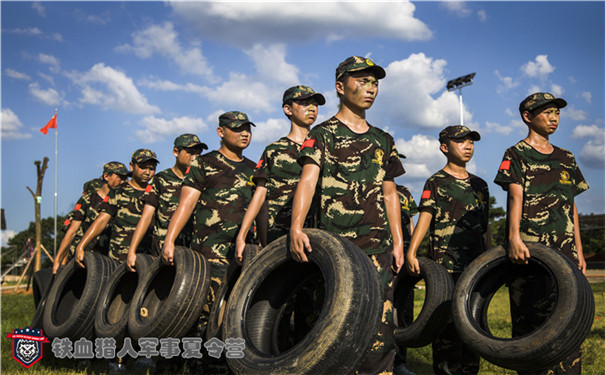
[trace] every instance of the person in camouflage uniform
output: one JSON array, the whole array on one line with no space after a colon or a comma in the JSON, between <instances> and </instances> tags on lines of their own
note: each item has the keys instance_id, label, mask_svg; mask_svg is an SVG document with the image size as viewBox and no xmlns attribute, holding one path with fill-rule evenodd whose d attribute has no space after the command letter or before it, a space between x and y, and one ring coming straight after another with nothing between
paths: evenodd
<instances>
[{"instance_id":1,"label":"person in camouflage uniform","mask_svg":"<svg viewBox=\"0 0 605 375\"><path fill-rule=\"evenodd\" d=\"M520 103L519 109L522 119L529 128L528 137L506 150L495 180L508 194L507 227L507 242L510 260L514 263L527 264L531 255L523 241L538 242L561 252L584 272L586 268L579 229L578 213L574 200L575 196L589 188L571 152L551 144L549 138L557 129L560 117L560 109L566 106L567 102L548 93L539 92L529 96ZM523 336L539 327L549 315L556 300L551 278L533 274L513 280L509 285L513 337ZM563 361L549 369L545 369L540 373L557 374L581 374L581 354L579 350Z\"/></svg>"},{"instance_id":2,"label":"person in camouflage uniform","mask_svg":"<svg viewBox=\"0 0 605 375\"><path fill-rule=\"evenodd\" d=\"M142 198L149 182L155 173L156 166L159 162L155 153L147 149L140 149L133 152L130 168L132 172L132 178L128 181L124 182L110 191L101 204L101 211L99 215L86 232L76 249L76 262L83 268L82 260L84 256L83 249L111 223L111 233L108 253L110 258L123 262L127 260L129 246L143 209L144 204ZM152 231L147 231L139 247L138 252L150 252L152 236Z\"/></svg>"},{"instance_id":3,"label":"person in camouflage uniform","mask_svg":"<svg viewBox=\"0 0 605 375\"><path fill-rule=\"evenodd\" d=\"M335 116L313 128L304 142L297 160L303 166L302 173L293 201L290 247L293 258L301 262L308 262L306 251L311 251L309 240L302 229L316 192L319 199L318 227L349 239L358 246L368 255L378 271L384 293L383 309L378 333L367 357L358 369L358 373L392 373L395 353L395 346L393 336L392 292L393 270L398 271L403 263L403 244L401 226L401 211L394 178L405 172L399 159L394 140L389 134L367 123L365 113L372 105L378 93L378 80L384 78L386 74L383 68L362 57L354 56L346 59L337 67L335 87L340 99L340 108Z\"/></svg>"},{"instance_id":4,"label":"person in camouflage uniform","mask_svg":"<svg viewBox=\"0 0 605 375\"><path fill-rule=\"evenodd\" d=\"M202 143L195 134L182 134L175 139L173 153L176 159L174 166L170 168L155 174L145 191L143 198L144 206L142 214L130 244L127 262L129 270L135 272L136 254L139 245L153 220L155 224L153 228L153 240L151 252L155 257L160 255L164 240L170 220L179 203L182 184L191 164L203 151L208 148L206 144ZM176 245L189 247L192 233L192 222L189 221L176 240Z\"/></svg>"},{"instance_id":5,"label":"person in camouflage uniform","mask_svg":"<svg viewBox=\"0 0 605 375\"><path fill-rule=\"evenodd\" d=\"M409 190L404 185L397 185L397 190L400 201L401 209L402 232L404 244L404 255L407 254L413 231L414 231L414 224L412 219L418 212L417 204ZM407 358L407 349L404 347L398 346L394 364L394 375L415 375L412 371L408 370L406 366ZM413 312L414 304L414 292L412 289L404 305L404 309L405 321L410 322L414 320ZM400 158L404 159L406 157L402 154L398 154Z\"/></svg>"},{"instance_id":6,"label":"person in camouflage uniform","mask_svg":"<svg viewBox=\"0 0 605 375\"><path fill-rule=\"evenodd\" d=\"M217 132L221 140L220 148L198 157L193 163L183 182L180 202L170 222L162 251L162 259L168 264L172 265L176 238L192 215L194 216L194 225L191 249L203 255L210 262L211 276L211 286L194 334L204 337L209 313L228 266L234 260L235 240L246 209L250 202L255 188L252 179L255 163L243 156L244 149L248 147L251 140L251 126L255 126L244 112L232 111L220 115Z\"/></svg>"},{"instance_id":7,"label":"person in camouflage uniform","mask_svg":"<svg viewBox=\"0 0 605 375\"><path fill-rule=\"evenodd\" d=\"M96 178L85 183L83 193L76 204L74 209L71 214L72 220L67 219L65 224L68 228L62 241L53 263L53 274L56 274L60 265L64 265L68 259L68 255L72 254L75 250L75 246L81 239L94 220L98 217L101 203L109 191L127 179L130 174L123 163L115 162L110 162L104 165L103 172L101 179ZM99 237L90 243L87 247L88 250L100 252L106 254L108 242L109 233L102 233ZM98 182L102 182L101 186Z\"/></svg>"},{"instance_id":8,"label":"person in camouflage uniform","mask_svg":"<svg viewBox=\"0 0 605 375\"><path fill-rule=\"evenodd\" d=\"M95 178L88 181L83 184L82 197L87 196L85 195L96 193L103 185L106 181L102 178ZM67 216L63 224L61 230L66 233L73 219L73 215L76 210L72 210ZM69 250L73 253L74 248L72 249ZM83 233L79 236L83 235Z\"/></svg>"},{"instance_id":9,"label":"person in camouflage uniform","mask_svg":"<svg viewBox=\"0 0 605 375\"><path fill-rule=\"evenodd\" d=\"M480 134L464 126L458 125L447 127L439 133L440 149L447 157L447 163L445 167L433 175L426 181L419 206L420 214L417 225L413 233L406 259L406 267L412 275L420 275L420 270L416 256L418 248L426 233L430 229L429 254L432 259L446 268L456 282L462 272L476 257L486 250L487 244L491 242L488 232L489 194L487 183L482 179L466 171L466 165L472 158L474 151L474 142L480 140ZM477 374L479 369L479 357L461 341L451 321L442 334L432 343L433 355L433 369L436 374L462 373L467 374Z\"/></svg>"},{"instance_id":10,"label":"person in camouflage uniform","mask_svg":"<svg viewBox=\"0 0 605 375\"><path fill-rule=\"evenodd\" d=\"M264 202L268 200L268 225L267 244L289 232L292 207L292 200L300 175L302 168L296 161L300 148L317 116L318 112L318 105L325 105L325 98L308 86L299 85L288 88L283 95L282 106L284 113L291 122L289 134L272 143L266 147L256 167L253 178L256 188L254 195L244 217L240 230L236 239L236 261L241 264L245 245L245 240L253 222L259 213Z\"/></svg>"}]
</instances>

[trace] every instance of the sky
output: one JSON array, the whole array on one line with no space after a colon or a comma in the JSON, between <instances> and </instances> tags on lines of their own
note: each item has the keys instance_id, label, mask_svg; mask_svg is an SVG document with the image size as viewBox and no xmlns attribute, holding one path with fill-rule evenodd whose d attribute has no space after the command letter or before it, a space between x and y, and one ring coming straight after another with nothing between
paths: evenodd
<instances>
[{"instance_id":1,"label":"sky","mask_svg":"<svg viewBox=\"0 0 605 375\"><path fill-rule=\"evenodd\" d=\"M50 158L42 192L42 218L54 215L54 173L57 166L57 214L66 215L80 196L83 182L101 175L103 164L115 160L128 164L135 149L150 148L161 159L157 171L173 166L173 139L181 133L195 133L212 149L220 147L216 130L219 114L233 110L244 111L255 124L252 143L243 154L256 163L266 145L287 134L290 125L281 108L282 93L289 87L304 83L326 96L326 104L320 107L317 124L336 114L338 102L334 87L334 70L340 62L352 55L368 57L386 70L376 102L367 113L368 122L391 133L399 151L407 156L403 163L407 173L398 179L419 201L424 181L446 164L436 137L442 128L460 123L459 91L447 92L447 81L473 72L477 74L472 85L462 89L463 123L482 135L467 169L487 181L498 206L505 206L505 193L493 181L505 150L527 136L527 129L519 115L518 104L532 92L545 91L567 100L568 106L562 110L559 129L550 139L553 144L572 151L591 189L575 198L580 214L605 213L605 132L604 128L605 2L584 2L282 2L1 2L1 207L5 209L7 228L2 234L2 244L15 233L25 229L34 218L34 201L26 186L36 189L35 161ZM55 164L55 129L44 135L39 131L52 117L57 108L58 159Z\"/></svg>"}]
</instances>

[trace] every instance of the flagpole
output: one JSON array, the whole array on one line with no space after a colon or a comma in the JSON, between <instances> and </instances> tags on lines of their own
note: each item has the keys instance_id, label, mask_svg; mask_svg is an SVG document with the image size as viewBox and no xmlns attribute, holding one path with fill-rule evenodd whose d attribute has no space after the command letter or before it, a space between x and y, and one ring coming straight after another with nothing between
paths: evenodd
<instances>
[{"instance_id":1,"label":"flagpole","mask_svg":"<svg viewBox=\"0 0 605 375\"><path fill-rule=\"evenodd\" d=\"M58 126L56 126L55 129L55 172L54 177L55 183L54 198L54 244L53 257L56 257L57 249L57 196L58 198L57 191L57 178L58 164L57 166L58 160ZM55 107L55 125L56 123L56 117L58 109Z\"/></svg>"}]
</instances>

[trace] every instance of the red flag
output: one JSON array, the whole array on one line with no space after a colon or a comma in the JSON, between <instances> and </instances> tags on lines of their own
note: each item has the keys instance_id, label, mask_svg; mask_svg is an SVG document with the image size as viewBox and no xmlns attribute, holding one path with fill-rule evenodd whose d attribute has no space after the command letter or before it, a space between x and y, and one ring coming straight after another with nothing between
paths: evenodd
<instances>
[{"instance_id":1,"label":"red flag","mask_svg":"<svg viewBox=\"0 0 605 375\"><path fill-rule=\"evenodd\" d=\"M57 114L55 113L49 122L42 128L40 130L43 134L47 134L48 133L48 129L53 128L57 128L56 120Z\"/></svg>"}]
</instances>

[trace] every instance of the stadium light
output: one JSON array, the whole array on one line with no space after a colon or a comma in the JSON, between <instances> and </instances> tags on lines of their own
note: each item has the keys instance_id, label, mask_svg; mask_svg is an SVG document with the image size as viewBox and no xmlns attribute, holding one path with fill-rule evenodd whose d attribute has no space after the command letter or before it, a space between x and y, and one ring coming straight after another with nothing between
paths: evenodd
<instances>
[{"instance_id":1,"label":"stadium light","mask_svg":"<svg viewBox=\"0 0 605 375\"><path fill-rule=\"evenodd\" d=\"M461 91L463 87L469 86L473 84L473 80L476 73L472 73L467 75L459 77L455 79L448 81L446 86L448 91L458 90L459 94L460 112L460 125L464 125L463 118L463 107L462 96Z\"/></svg>"}]
</instances>

